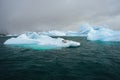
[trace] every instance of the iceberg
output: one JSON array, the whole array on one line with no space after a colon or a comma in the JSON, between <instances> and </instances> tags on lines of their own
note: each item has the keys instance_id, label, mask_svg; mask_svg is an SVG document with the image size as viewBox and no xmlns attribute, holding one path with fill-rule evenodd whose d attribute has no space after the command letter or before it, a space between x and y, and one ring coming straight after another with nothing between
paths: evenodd
<instances>
[{"instance_id":1,"label":"iceberg","mask_svg":"<svg viewBox=\"0 0 120 80\"><path fill-rule=\"evenodd\" d=\"M110 29L108 25L99 26L95 26L91 25L88 23L80 25L80 28L76 31L65 31L67 32L63 31L59 31L55 30L45 32L41 32L37 33L40 35L55 36L72 36L83 37L87 37L88 40L92 40L93 41L97 40L102 41L120 41L119 35L120 37L120 31L115 31L111 29Z\"/></svg>"},{"instance_id":2,"label":"iceberg","mask_svg":"<svg viewBox=\"0 0 120 80\"><path fill-rule=\"evenodd\" d=\"M77 47L81 45L79 44L81 43L70 40L66 40L62 38L53 38L49 36L45 35L40 35L35 32L27 32L29 33L22 34L15 38L11 38L5 41L4 43L5 45L9 45L24 46L30 48L35 48L40 49L38 48L43 49L52 49L56 48L69 47Z\"/></svg>"},{"instance_id":3,"label":"iceberg","mask_svg":"<svg viewBox=\"0 0 120 80\"><path fill-rule=\"evenodd\" d=\"M96 41L120 41L120 31L115 31L111 29L110 29L108 25L99 26L95 26L91 25L88 23L81 25L79 29L79 31L73 32L68 32L66 33L68 37L68 35L72 36L71 35L73 36L86 37L87 37L87 40Z\"/></svg>"},{"instance_id":4,"label":"iceberg","mask_svg":"<svg viewBox=\"0 0 120 80\"><path fill-rule=\"evenodd\" d=\"M79 30L78 33L79 31L79 36L85 36L86 37L92 28L90 24L86 23L86 24L81 25Z\"/></svg>"},{"instance_id":5,"label":"iceberg","mask_svg":"<svg viewBox=\"0 0 120 80\"><path fill-rule=\"evenodd\" d=\"M66 34L64 32L55 30L53 31L49 31L48 33L52 36L65 36Z\"/></svg>"},{"instance_id":6,"label":"iceberg","mask_svg":"<svg viewBox=\"0 0 120 80\"><path fill-rule=\"evenodd\" d=\"M100 29L100 27L94 26L92 26L88 23L80 25L80 29L79 27L78 31L65 31L67 32L63 31L59 31L55 30L44 32L39 32L40 35L44 35L53 36L74 36L87 37L87 36L90 31L90 30L94 28L96 30Z\"/></svg>"},{"instance_id":7,"label":"iceberg","mask_svg":"<svg viewBox=\"0 0 120 80\"><path fill-rule=\"evenodd\" d=\"M90 31L88 32L87 39L93 41L120 41L120 31L115 31L111 29L108 28L110 27L103 26L99 26L97 27L91 27Z\"/></svg>"},{"instance_id":8,"label":"iceberg","mask_svg":"<svg viewBox=\"0 0 120 80\"><path fill-rule=\"evenodd\" d=\"M18 34L9 34L5 36L11 37L14 36L18 36Z\"/></svg>"},{"instance_id":9,"label":"iceberg","mask_svg":"<svg viewBox=\"0 0 120 80\"><path fill-rule=\"evenodd\" d=\"M39 33L33 32L28 32L24 34L22 34L16 38L12 38L6 41L4 44L37 44L38 46L43 44L43 43L48 46L49 44L49 46L52 45L59 47L66 47L73 46L74 41L64 40L63 38L53 38L49 36L72 36L87 37L87 40L96 41L120 41L120 31L115 31L109 28L110 27L106 25L100 26L95 26L91 25L88 23L85 24L81 25L78 31L59 31L55 30L44 32L37 32ZM62 43L64 42L66 42L67 41L67 43Z\"/></svg>"},{"instance_id":10,"label":"iceberg","mask_svg":"<svg viewBox=\"0 0 120 80\"><path fill-rule=\"evenodd\" d=\"M83 37L87 37L89 32L92 30L90 29L99 30L101 28L98 26L92 26L88 23L80 25L80 27L78 31L68 31L66 32L66 36L76 36Z\"/></svg>"},{"instance_id":11,"label":"iceberg","mask_svg":"<svg viewBox=\"0 0 120 80\"><path fill-rule=\"evenodd\" d=\"M55 36L66 36L66 33L61 31L53 30L51 31L46 32L42 32L40 33L39 31L39 34L42 35Z\"/></svg>"},{"instance_id":12,"label":"iceberg","mask_svg":"<svg viewBox=\"0 0 120 80\"><path fill-rule=\"evenodd\" d=\"M44 35L53 36L77 36L86 37L89 32L91 29L92 28L90 24L86 23L86 24L81 25L78 31L65 31L67 32L63 31L59 31L55 30L44 32L39 32L40 35Z\"/></svg>"},{"instance_id":13,"label":"iceberg","mask_svg":"<svg viewBox=\"0 0 120 80\"><path fill-rule=\"evenodd\" d=\"M75 31L68 31L67 33L66 31L66 36L79 36L79 33Z\"/></svg>"}]
</instances>

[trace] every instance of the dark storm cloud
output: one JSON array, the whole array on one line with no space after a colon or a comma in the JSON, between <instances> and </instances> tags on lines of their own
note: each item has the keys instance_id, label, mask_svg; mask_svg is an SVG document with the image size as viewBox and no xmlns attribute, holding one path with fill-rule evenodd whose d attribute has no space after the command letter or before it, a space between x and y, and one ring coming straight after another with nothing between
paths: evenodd
<instances>
[{"instance_id":1,"label":"dark storm cloud","mask_svg":"<svg viewBox=\"0 0 120 80\"><path fill-rule=\"evenodd\" d=\"M76 30L79 26L81 24L86 22L90 22L92 24L98 24L96 25L105 24L109 24L112 28L116 29L120 29L120 22L119 24L120 16L120 0L0 0L0 22L0 28L1 32L5 32L6 31L9 33L17 33L27 31L40 31L56 29L59 30Z\"/></svg>"}]
</instances>

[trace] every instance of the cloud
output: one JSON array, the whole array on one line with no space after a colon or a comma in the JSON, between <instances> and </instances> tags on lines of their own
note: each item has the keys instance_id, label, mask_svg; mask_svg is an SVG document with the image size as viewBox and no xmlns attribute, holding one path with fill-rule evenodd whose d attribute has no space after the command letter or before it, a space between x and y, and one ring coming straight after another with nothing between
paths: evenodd
<instances>
[{"instance_id":1,"label":"cloud","mask_svg":"<svg viewBox=\"0 0 120 80\"><path fill-rule=\"evenodd\" d=\"M120 16L120 4L119 6L120 0L80 0L18 0L0 0L0 18L1 16L0 23L0 28L1 32L7 31L9 33L18 33L26 31L40 31L56 29L59 30L77 30L80 24L87 22L89 22L92 24L100 25L103 24L108 24L114 29L120 29L120 22L119 24Z\"/></svg>"}]
</instances>

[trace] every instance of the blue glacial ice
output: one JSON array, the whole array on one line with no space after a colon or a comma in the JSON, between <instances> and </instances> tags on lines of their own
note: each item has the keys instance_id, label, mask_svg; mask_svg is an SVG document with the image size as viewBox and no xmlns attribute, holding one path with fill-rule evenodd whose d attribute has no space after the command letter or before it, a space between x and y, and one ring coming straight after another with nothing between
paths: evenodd
<instances>
[{"instance_id":1,"label":"blue glacial ice","mask_svg":"<svg viewBox=\"0 0 120 80\"><path fill-rule=\"evenodd\" d=\"M97 29L91 28L90 32L88 33L87 38L88 40L97 41L120 41L120 31L115 31L103 26Z\"/></svg>"},{"instance_id":2,"label":"blue glacial ice","mask_svg":"<svg viewBox=\"0 0 120 80\"><path fill-rule=\"evenodd\" d=\"M80 26L79 30L73 33L71 33L75 35L73 36L80 36L81 37L82 36L87 37L87 40L96 41L112 41L113 42L118 41L116 42L120 41L120 31L117 31L110 29L108 25L98 26L93 26L87 23L88 24L84 24ZM67 34L70 35L71 35L71 34Z\"/></svg>"},{"instance_id":3,"label":"blue glacial ice","mask_svg":"<svg viewBox=\"0 0 120 80\"><path fill-rule=\"evenodd\" d=\"M77 32L79 36L83 36L87 37L87 40L96 41L120 41L120 31L115 31L111 29L110 29L108 25L98 26L93 26L87 23L88 24L85 24L81 25L79 31Z\"/></svg>"},{"instance_id":4,"label":"blue glacial ice","mask_svg":"<svg viewBox=\"0 0 120 80\"><path fill-rule=\"evenodd\" d=\"M5 41L4 44L7 45L13 45L22 46L20 45L24 46L28 46L26 47L30 48L28 47L33 48L37 47L38 50L39 48L42 49L42 48L45 49L60 48L65 47L75 47L80 46L80 43L78 42L73 41L69 40L66 40L62 38L53 38L46 35L40 35L35 32L27 32L29 33L22 34L15 38L11 38Z\"/></svg>"}]
</instances>

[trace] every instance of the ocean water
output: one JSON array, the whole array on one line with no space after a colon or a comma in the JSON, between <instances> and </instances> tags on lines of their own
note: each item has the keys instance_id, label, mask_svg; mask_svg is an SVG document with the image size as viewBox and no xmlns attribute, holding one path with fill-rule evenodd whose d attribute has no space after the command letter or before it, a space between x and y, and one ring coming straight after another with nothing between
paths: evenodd
<instances>
[{"instance_id":1,"label":"ocean water","mask_svg":"<svg viewBox=\"0 0 120 80\"><path fill-rule=\"evenodd\" d=\"M3 42L7 39L9 38L5 37L0 37L0 80L120 80L120 42L107 42L89 41L85 39L87 38L73 37L63 37L66 39L74 40L80 42L81 44L81 46L76 48L67 48L52 50L39 50L24 48L8 46L3 45Z\"/></svg>"}]
</instances>

